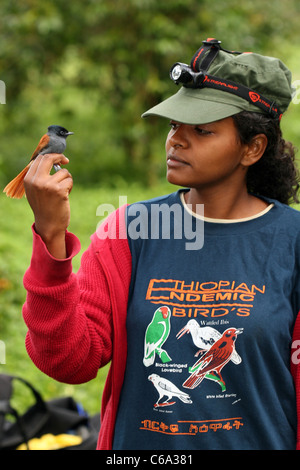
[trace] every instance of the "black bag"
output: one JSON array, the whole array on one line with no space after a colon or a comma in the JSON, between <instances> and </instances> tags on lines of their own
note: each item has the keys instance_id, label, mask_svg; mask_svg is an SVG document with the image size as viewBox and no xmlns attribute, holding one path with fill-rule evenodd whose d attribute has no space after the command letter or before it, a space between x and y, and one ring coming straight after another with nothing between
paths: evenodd
<instances>
[{"instance_id":1,"label":"black bag","mask_svg":"<svg viewBox=\"0 0 300 470\"><path fill-rule=\"evenodd\" d=\"M73 445L59 448L62 450L95 450L97 444L98 434L100 427L100 414L90 418L74 400L70 397L60 398L49 401L44 401L38 391L28 382L22 378L4 374L0 374L0 450L14 450L22 444L26 444L26 448L30 450L29 441L34 438L40 438L47 434L57 436L63 434L69 434L81 437L81 443L77 445ZM22 381L32 392L36 402L21 416L16 409L11 406L11 400L13 393L13 380ZM12 421L6 419L7 415L13 415L16 420Z\"/></svg>"}]
</instances>

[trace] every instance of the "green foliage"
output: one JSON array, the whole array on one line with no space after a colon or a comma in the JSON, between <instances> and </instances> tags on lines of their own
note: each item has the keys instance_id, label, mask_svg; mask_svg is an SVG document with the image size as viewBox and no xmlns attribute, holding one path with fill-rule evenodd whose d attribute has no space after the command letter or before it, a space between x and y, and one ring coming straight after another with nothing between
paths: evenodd
<instances>
[{"instance_id":1,"label":"green foliage","mask_svg":"<svg viewBox=\"0 0 300 470\"><path fill-rule=\"evenodd\" d=\"M294 61L300 34L298 24L300 5L297 0L274 1L258 0L215 2L208 0L175 0L162 2L158 0L75 1L67 3L60 0L26 0L19 2L13 0L0 5L1 30L0 35L0 79L5 82L7 91L6 104L0 107L0 184L4 185L24 166L33 151L38 140L49 124L60 124L75 132L74 138L69 139L67 153L71 160L70 168L76 181L83 184L113 184L118 178L152 184L159 180L165 171L162 163L163 143L168 127L159 120L151 119L151 124L140 117L145 110L174 92L174 86L167 77L170 66L177 60L188 62L204 38L213 36L222 39L224 47L237 50L250 50L279 56L286 62L293 61L293 74L299 74L299 64Z\"/></svg>"}]
</instances>

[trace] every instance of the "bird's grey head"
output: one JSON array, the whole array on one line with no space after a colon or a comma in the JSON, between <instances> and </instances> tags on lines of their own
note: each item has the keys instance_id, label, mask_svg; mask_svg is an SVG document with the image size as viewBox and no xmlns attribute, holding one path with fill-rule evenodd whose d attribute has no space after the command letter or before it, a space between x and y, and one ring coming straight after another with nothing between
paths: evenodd
<instances>
[{"instance_id":1,"label":"bird's grey head","mask_svg":"<svg viewBox=\"0 0 300 470\"><path fill-rule=\"evenodd\" d=\"M69 132L68 130L61 126L56 125L52 125L48 127L48 134L51 135L55 135L61 137L67 138L68 135L72 135L73 133L74 132Z\"/></svg>"}]
</instances>

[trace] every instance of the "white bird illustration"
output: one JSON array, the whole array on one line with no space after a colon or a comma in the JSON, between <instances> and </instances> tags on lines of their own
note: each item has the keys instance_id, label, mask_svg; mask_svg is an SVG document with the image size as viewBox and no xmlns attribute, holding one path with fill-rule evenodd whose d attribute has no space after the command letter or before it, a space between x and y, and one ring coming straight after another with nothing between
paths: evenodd
<instances>
[{"instance_id":1,"label":"white bird illustration","mask_svg":"<svg viewBox=\"0 0 300 470\"><path fill-rule=\"evenodd\" d=\"M200 354L208 350L217 340L221 338L222 334L215 329L209 326L201 327L196 320L192 319L187 322L187 324L177 333L176 338L179 339L186 333L190 333L194 344L199 349L195 355L196 357ZM238 353L235 350L231 357L231 361L235 364L240 364L242 360Z\"/></svg>"},{"instance_id":2,"label":"white bird illustration","mask_svg":"<svg viewBox=\"0 0 300 470\"><path fill-rule=\"evenodd\" d=\"M173 397L178 397L182 402L190 404L192 401L187 393L183 392L178 388L170 381L167 379L163 378L156 374L152 374L148 376L148 380L152 382L156 389L159 395L159 397L155 405L155 407L159 406L163 406L170 405L174 404L176 402L168 402ZM159 403L163 396L166 396L167 398L163 403Z\"/></svg>"}]
</instances>

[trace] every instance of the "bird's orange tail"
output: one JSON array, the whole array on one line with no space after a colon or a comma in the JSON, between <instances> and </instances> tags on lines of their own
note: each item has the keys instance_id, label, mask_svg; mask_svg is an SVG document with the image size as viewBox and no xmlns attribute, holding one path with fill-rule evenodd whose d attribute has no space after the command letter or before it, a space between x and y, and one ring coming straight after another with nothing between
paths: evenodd
<instances>
[{"instance_id":1,"label":"bird's orange tail","mask_svg":"<svg viewBox=\"0 0 300 470\"><path fill-rule=\"evenodd\" d=\"M24 183L24 179L29 169L30 165L30 163L11 181L10 181L4 189L3 192L5 192L8 197L13 198L19 199L22 198L25 193Z\"/></svg>"}]
</instances>

